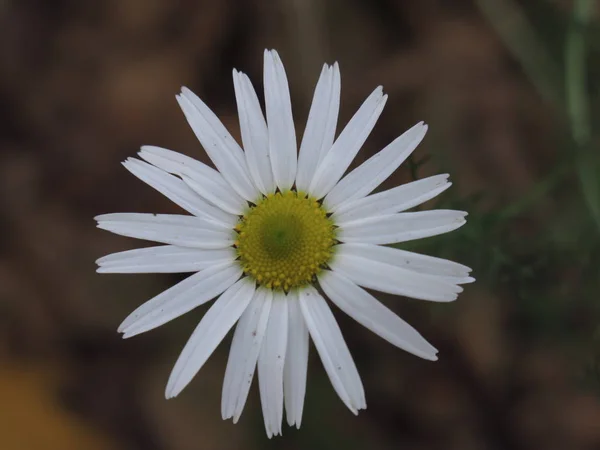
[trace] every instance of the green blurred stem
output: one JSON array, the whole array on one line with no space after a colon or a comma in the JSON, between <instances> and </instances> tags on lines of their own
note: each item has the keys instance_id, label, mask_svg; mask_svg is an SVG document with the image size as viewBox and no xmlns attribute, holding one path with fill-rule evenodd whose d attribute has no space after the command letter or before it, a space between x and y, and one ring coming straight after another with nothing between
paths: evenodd
<instances>
[{"instance_id":1,"label":"green blurred stem","mask_svg":"<svg viewBox=\"0 0 600 450\"><path fill-rule=\"evenodd\" d=\"M597 159L591 147L592 136L590 110L587 93L587 45L585 33L593 12L594 0L575 0L572 19L567 34L565 44L565 98L563 102L559 72L544 44L538 37L519 5L512 0L476 0L479 9L494 28L507 47L522 66L525 73L543 98L560 111L566 111L568 117L570 133L577 149L576 161L577 173L585 202L600 232L600 172ZM527 194L517 202L510 205L501 212L501 217L508 218L517 216L558 186L568 171L563 167L539 183Z\"/></svg>"},{"instance_id":2,"label":"green blurred stem","mask_svg":"<svg viewBox=\"0 0 600 450\"><path fill-rule=\"evenodd\" d=\"M587 53L585 32L590 21L594 2L590 0L576 0L573 9L573 16L567 34L565 45L565 86L567 114L570 122L571 132L578 151L577 164L578 175L584 199L600 232L600 187L598 177L599 173L591 146L591 140L592 132L591 128L590 109L587 92Z\"/></svg>"},{"instance_id":3,"label":"green blurred stem","mask_svg":"<svg viewBox=\"0 0 600 450\"><path fill-rule=\"evenodd\" d=\"M511 53L521 65L525 73L542 97L549 103L558 108L562 109L561 81L558 77L559 70L546 48L542 40L538 37L521 8L517 3L511 0L476 0L476 4L483 15L490 23Z\"/></svg>"},{"instance_id":4,"label":"green blurred stem","mask_svg":"<svg viewBox=\"0 0 600 450\"><path fill-rule=\"evenodd\" d=\"M480 11L498 34L504 44L521 66L534 87L545 101L561 112L564 108L562 96L562 83L559 77L560 70L542 41L535 32L526 15L518 4L512 0L475 0ZM517 216L545 197L558 186L568 172L565 166L561 167L539 182L518 200L506 206L499 214L501 219L507 220Z\"/></svg>"},{"instance_id":5,"label":"green blurred stem","mask_svg":"<svg viewBox=\"0 0 600 450\"><path fill-rule=\"evenodd\" d=\"M586 45L584 31L590 21L592 0L575 0L572 20L567 35L565 50L565 72L567 108L574 138L579 145L585 145L589 140L591 135L588 98L587 99L586 52Z\"/></svg>"}]
</instances>

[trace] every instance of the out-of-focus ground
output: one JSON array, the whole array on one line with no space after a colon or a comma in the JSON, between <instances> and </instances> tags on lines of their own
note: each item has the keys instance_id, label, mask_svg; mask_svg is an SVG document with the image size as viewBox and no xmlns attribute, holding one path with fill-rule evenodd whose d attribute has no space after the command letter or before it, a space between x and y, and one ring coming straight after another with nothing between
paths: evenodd
<instances>
[{"instance_id":1,"label":"out-of-focus ground","mask_svg":"<svg viewBox=\"0 0 600 450\"><path fill-rule=\"evenodd\" d=\"M265 448L459 450L510 449L579 450L600 448L600 383L596 368L600 250L598 139L600 104L600 11L597 4L575 21L572 12L590 2L551 0L364 1L352 0L208 1L122 0L90 1L2 0L0 4L0 448L4 450L168 450ZM440 305L398 298L383 300L427 336L440 351L440 362L430 363L406 354L336 312L365 384L368 409L355 418L338 400L313 349L311 353L303 427L298 431L284 426L284 437L267 441L255 385L239 425L220 419L220 392L228 348L228 338L179 399L165 401L162 393L172 365L205 307L136 339L121 341L115 328L129 311L182 277L167 275L96 275L94 260L105 254L138 246L139 242L95 229L93 216L109 212L180 212L170 202L126 172L119 164L144 144L161 145L207 161L173 98L183 84L193 89L217 112L235 136L239 135L231 77L232 66L247 72L260 89L262 50L277 47L287 67L297 126L302 130L321 63L339 61L342 73L342 125L375 86L382 84L389 95L388 106L358 159L362 161L419 120L430 123L430 132L412 159L389 184L443 171L451 174L455 186L434 205L467 209L470 221L462 230L409 247L469 264L478 280L455 303Z\"/></svg>"}]
</instances>

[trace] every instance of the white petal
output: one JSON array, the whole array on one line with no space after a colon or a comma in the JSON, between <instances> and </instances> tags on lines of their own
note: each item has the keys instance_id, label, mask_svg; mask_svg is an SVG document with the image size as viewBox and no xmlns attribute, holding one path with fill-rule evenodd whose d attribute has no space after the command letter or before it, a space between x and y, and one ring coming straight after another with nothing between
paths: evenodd
<instances>
[{"instance_id":1,"label":"white petal","mask_svg":"<svg viewBox=\"0 0 600 450\"><path fill-rule=\"evenodd\" d=\"M225 248L232 245L234 241L233 231L225 229L220 225L214 222L191 216L173 215L164 215L129 213L116 213L97 216L98 228L104 229L123 236L188 247L208 249L216 249Z\"/></svg>"},{"instance_id":2,"label":"white petal","mask_svg":"<svg viewBox=\"0 0 600 450\"><path fill-rule=\"evenodd\" d=\"M264 78L265 100L269 139L269 151L275 183L282 191L291 188L295 180L297 164L297 148L296 137L292 113L290 95L287 79L283 65L278 54L275 50L265 50L264 57Z\"/></svg>"},{"instance_id":3,"label":"white petal","mask_svg":"<svg viewBox=\"0 0 600 450\"><path fill-rule=\"evenodd\" d=\"M316 198L322 198L336 185L362 146L375 125L387 101L387 95L383 95L381 86L374 90L357 111L318 166L309 187L310 194Z\"/></svg>"},{"instance_id":4,"label":"white petal","mask_svg":"<svg viewBox=\"0 0 600 450\"><path fill-rule=\"evenodd\" d=\"M234 85L242 139L248 168L255 185L264 195L274 192L276 187L274 182L269 152L269 138L267 126L257 95L249 79L244 73L238 72L234 68L233 73Z\"/></svg>"},{"instance_id":5,"label":"white petal","mask_svg":"<svg viewBox=\"0 0 600 450\"><path fill-rule=\"evenodd\" d=\"M365 197L384 181L407 159L424 137L428 127L424 123L420 122L407 131L382 150L370 158L343 178L329 193L323 202L329 210L336 210L343 202Z\"/></svg>"},{"instance_id":6,"label":"white petal","mask_svg":"<svg viewBox=\"0 0 600 450\"><path fill-rule=\"evenodd\" d=\"M332 269L348 278L358 285L383 292L425 300L440 302L448 302L456 299L458 293L463 291L461 287L440 277L413 272L391 265L348 254L343 254L341 247L330 264Z\"/></svg>"},{"instance_id":7,"label":"white petal","mask_svg":"<svg viewBox=\"0 0 600 450\"><path fill-rule=\"evenodd\" d=\"M144 223L157 223L169 224L193 227L199 227L205 229L220 231L231 229L217 222L201 218L187 215L167 214L141 213L109 213L96 216L95 219L100 222L119 222Z\"/></svg>"},{"instance_id":8,"label":"white petal","mask_svg":"<svg viewBox=\"0 0 600 450\"><path fill-rule=\"evenodd\" d=\"M452 278L453 282L460 284L473 280L468 276L472 269L468 267L452 261L412 252L390 247L377 245L367 244L350 243L337 246L335 251L343 255L350 255L359 256L371 260L395 266L419 273Z\"/></svg>"},{"instance_id":9,"label":"white petal","mask_svg":"<svg viewBox=\"0 0 600 450\"><path fill-rule=\"evenodd\" d=\"M99 266L97 273L172 273L195 272L212 266L231 262L236 259L235 250L231 247L222 249L210 250L180 247L171 245L166 245L125 251L111 254L101 258L96 261Z\"/></svg>"},{"instance_id":10,"label":"white petal","mask_svg":"<svg viewBox=\"0 0 600 450\"><path fill-rule=\"evenodd\" d=\"M228 213L240 216L243 215L248 205L247 201L240 201L228 198L214 186L210 186L210 181L204 178L203 182L199 182L196 180L185 175L182 175L182 180L193 190L199 195L203 197L219 208Z\"/></svg>"},{"instance_id":11,"label":"white petal","mask_svg":"<svg viewBox=\"0 0 600 450\"><path fill-rule=\"evenodd\" d=\"M430 211L406 212L381 216L371 217L350 222L340 228L337 236L340 241L345 242L380 244L388 244L408 241L437 235L449 232L461 227L466 223L464 217L468 214L462 211L444 210L434 210Z\"/></svg>"},{"instance_id":12,"label":"white petal","mask_svg":"<svg viewBox=\"0 0 600 450\"><path fill-rule=\"evenodd\" d=\"M236 263L228 263L206 269L187 278L143 304L129 315L120 326L118 331L124 334L123 338L128 338L155 328L171 320L184 314L214 298L231 286L241 275L241 270Z\"/></svg>"},{"instance_id":13,"label":"white petal","mask_svg":"<svg viewBox=\"0 0 600 450\"><path fill-rule=\"evenodd\" d=\"M303 410L306 387L309 347L309 334L300 308L297 291L292 291L288 296L289 300L288 304L289 322L288 342L284 372L284 396L287 422L291 427L295 424L297 428L300 428Z\"/></svg>"},{"instance_id":14,"label":"white petal","mask_svg":"<svg viewBox=\"0 0 600 450\"><path fill-rule=\"evenodd\" d=\"M299 153L298 166L298 171L296 179L296 186L298 190L306 192L309 187L316 169L325 156L331 148L334 140L339 110L341 85L339 67L336 62L332 67L324 65L314 93L313 99Z\"/></svg>"},{"instance_id":15,"label":"white petal","mask_svg":"<svg viewBox=\"0 0 600 450\"><path fill-rule=\"evenodd\" d=\"M158 147L152 146L143 146L139 153L140 157L157 167L165 171L182 177L184 182L199 195L214 205L233 215L241 215L248 203L235 192L219 172L201 162L176 152Z\"/></svg>"},{"instance_id":16,"label":"white petal","mask_svg":"<svg viewBox=\"0 0 600 450\"><path fill-rule=\"evenodd\" d=\"M268 323L258 361L258 371L260 395L266 431L269 438L282 433L281 429L283 414L283 376L288 334L288 300L282 292L275 292L272 304Z\"/></svg>"},{"instance_id":17,"label":"white petal","mask_svg":"<svg viewBox=\"0 0 600 450\"><path fill-rule=\"evenodd\" d=\"M345 202L335 211L332 218L339 227L346 223L359 219L396 213L402 211L415 207L433 198L451 186L451 183L447 182L448 174L438 175L401 185L392 189L361 198Z\"/></svg>"},{"instance_id":18,"label":"white petal","mask_svg":"<svg viewBox=\"0 0 600 450\"><path fill-rule=\"evenodd\" d=\"M223 419L233 418L233 422L237 423L245 405L254 374L261 346L268 322L272 301L272 291L259 288L255 293L253 300L240 318L233 337L223 384L222 403L222 415Z\"/></svg>"},{"instance_id":19,"label":"white petal","mask_svg":"<svg viewBox=\"0 0 600 450\"><path fill-rule=\"evenodd\" d=\"M251 180L243 151L214 113L203 103L201 99L188 89L183 86L181 95L176 97L190 125L201 144L219 171L237 193L248 201L255 201L259 193Z\"/></svg>"},{"instance_id":20,"label":"white petal","mask_svg":"<svg viewBox=\"0 0 600 450\"><path fill-rule=\"evenodd\" d=\"M361 324L394 345L417 356L433 361L437 360L437 350L422 337L416 330L367 292L345 277L335 272L325 271L319 278L320 285L329 298L341 309L347 314Z\"/></svg>"},{"instance_id":21,"label":"white petal","mask_svg":"<svg viewBox=\"0 0 600 450\"><path fill-rule=\"evenodd\" d=\"M309 286L299 292L299 303L307 326L326 371L335 390L340 398L353 413L357 414L358 410L366 408L364 391L361 380L349 350L345 342L340 329L329 307L323 298L313 287Z\"/></svg>"},{"instance_id":22,"label":"white petal","mask_svg":"<svg viewBox=\"0 0 600 450\"><path fill-rule=\"evenodd\" d=\"M227 226L233 226L237 222L238 218L210 204L203 199L180 179L156 167L134 158L128 158L123 164L125 168L141 180L160 192L172 201L187 211L197 216L207 218L221 223Z\"/></svg>"},{"instance_id":23,"label":"white petal","mask_svg":"<svg viewBox=\"0 0 600 450\"><path fill-rule=\"evenodd\" d=\"M245 310L252 299L255 291L255 284L247 278L243 278L221 295L206 313L196 328L185 346L174 367L168 381L165 394L166 398L176 397L188 384L200 369Z\"/></svg>"}]
</instances>

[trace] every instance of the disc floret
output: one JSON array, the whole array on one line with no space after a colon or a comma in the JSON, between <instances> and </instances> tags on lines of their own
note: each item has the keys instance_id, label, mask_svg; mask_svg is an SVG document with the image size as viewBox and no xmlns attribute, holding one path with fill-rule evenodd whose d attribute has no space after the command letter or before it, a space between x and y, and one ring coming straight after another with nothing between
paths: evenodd
<instances>
[{"instance_id":1,"label":"disc floret","mask_svg":"<svg viewBox=\"0 0 600 450\"><path fill-rule=\"evenodd\" d=\"M279 192L264 197L242 217L236 228L238 234L235 244L240 262L246 275L253 277L259 284L271 289L280 289L287 290L311 282L330 260L335 239L335 226L319 202L301 192L289 191L283 193Z\"/></svg>"}]
</instances>

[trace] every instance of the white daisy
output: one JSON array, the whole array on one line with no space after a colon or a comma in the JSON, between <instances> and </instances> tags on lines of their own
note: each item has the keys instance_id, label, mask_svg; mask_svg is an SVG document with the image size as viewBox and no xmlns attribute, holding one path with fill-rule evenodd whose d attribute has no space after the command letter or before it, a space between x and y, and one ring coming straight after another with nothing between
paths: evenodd
<instances>
[{"instance_id":1,"label":"white daisy","mask_svg":"<svg viewBox=\"0 0 600 450\"><path fill-rule=\"evenodd\" d=\"M428 360L437 360L436 351L418 332L362 288L443 303L455 300L462 284L472 281L469 268L458 263L397 249L388 245L445 233L464 225L466 212L447 210L404 212L438 195L449 187L448 175L438 175L369 195L400 166L425 136L427 125L417 124L357 168L343 176L373 128L388 98L378 86L366 100L334 141L340 101L340 75L338 65L323 65L298 153L287 78L281 61L276 51L264 51L265 120L256 92L246 74L232 71L244 151L214 114L193 92L183 87L178 101L192 129L218 170L174 151L149 146L141 148L140 159L130 158L122 164L132 173L193 215L165 215L122 213L97 216L98 227L125 236L158 242L164 245L112 254L97 260L101 273L195 273L139 307L124 320L119 329L125 339L155 328L217 297L187 342L167 382L166 398L174 397L184 389L236 322L222 392L222 417L237 422L243 410L256 367L267 436L281 434L284 405L288 424L300 427L305 393L310 335L336 392L353 414L366 407L364 391L358 371L325 296L355 320L398 347Z\"/></svg>"}]
</instances>

